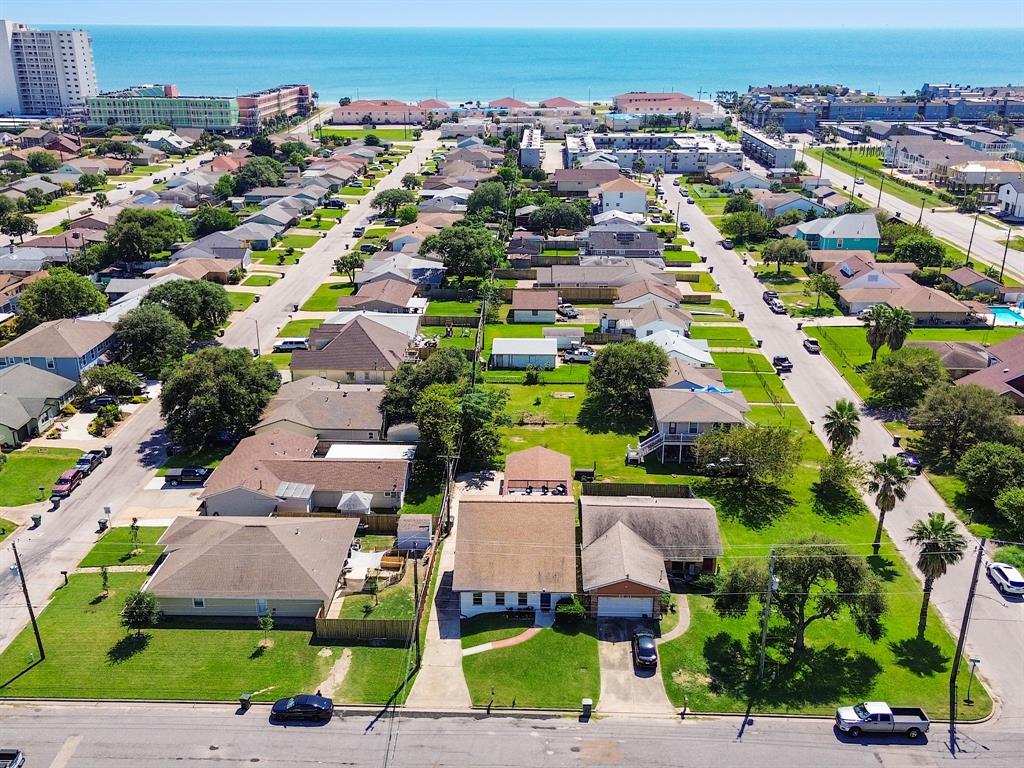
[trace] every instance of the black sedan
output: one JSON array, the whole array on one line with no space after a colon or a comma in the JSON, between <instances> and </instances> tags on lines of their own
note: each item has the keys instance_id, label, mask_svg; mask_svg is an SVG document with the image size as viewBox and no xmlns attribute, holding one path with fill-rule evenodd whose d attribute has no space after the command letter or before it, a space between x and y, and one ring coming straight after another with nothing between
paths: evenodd
<instances>
[{"instance_id":1,"label":"black sedan","mask_svg":"<svg viewBox=\"0 0 1024 768\"><path fill-rule=\"evenodd\" d=\"M654 636L650 631L644 630L637 630L633 633L632 644L632 649L635 665L639 667L649 668L653 669L657 667L658 659L657 650Z\"/></svg>"},{"instance_id":2,"label":"black sedan","mask_svg":"<svg viewBox=\"0 0 1024 768\"><path fill-rule=\"evenodd\" d=\"M273 706L271 712L271 718L276 720L307 721L316 721L325 722L331 719L333 712L333 700L322 696L313 694L305 694L279 699Z\"/></svg>"},{"instance_id":3,"label":"black sedan","mask_svg":"<svg viewBox=\"0 0 1024 768\"><path fill-rule=\"evenodd\" d=\"M909 471L912 474L916 475L921 474L923 466L921 460L914 454L908 451L904 451L897 454Z\"/></svg>"}]
</instances>

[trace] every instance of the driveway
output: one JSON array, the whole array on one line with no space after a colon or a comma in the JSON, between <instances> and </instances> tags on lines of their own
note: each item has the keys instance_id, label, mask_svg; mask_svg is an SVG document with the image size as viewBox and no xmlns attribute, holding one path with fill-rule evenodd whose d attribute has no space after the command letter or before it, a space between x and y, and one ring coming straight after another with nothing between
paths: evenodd
<instances>
[{"instance_id":1,"label":"driveway","mask_svg":"<svg viewBox=\"0 0 1024 768\"><path fill-rule=\"evenodd\" d=\"M598 709L601 714L671 714L675 711L667 697L660 669L650 670L641 670L634 667L631 649L631 641L633 630L646 624L641 620L619 619L600 619L598 626L598 633L601 688Z\"/></svg>"}]
</instances>

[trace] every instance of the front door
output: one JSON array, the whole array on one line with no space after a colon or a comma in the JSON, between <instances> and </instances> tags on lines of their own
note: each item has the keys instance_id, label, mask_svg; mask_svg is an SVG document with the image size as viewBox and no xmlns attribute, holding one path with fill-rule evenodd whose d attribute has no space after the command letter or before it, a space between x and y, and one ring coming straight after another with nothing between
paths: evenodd
<instances>
[{"instance_id":1,"label":"front door","mask_svg":"<svg viewBox=\"0 0 1024 768\"><path fill-rule=\"evenodd\" d=\"M542 592L540 596L540 607L542 612L549 612L551 608L551 593Z\"/></svg>"}]
</instances>

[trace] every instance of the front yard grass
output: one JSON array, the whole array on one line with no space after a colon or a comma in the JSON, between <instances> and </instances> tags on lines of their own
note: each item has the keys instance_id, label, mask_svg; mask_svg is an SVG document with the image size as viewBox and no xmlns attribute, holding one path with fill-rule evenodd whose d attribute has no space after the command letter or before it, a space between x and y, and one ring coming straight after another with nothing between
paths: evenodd
<instances>
[{"instance_id":1,"label":"front yard grass","mask_svg":"<svg viewBox=\"0 0 1024 768\"><path fill-rule=\"evenodd\" d=\"M520 707L578 709L581 698L592 698L596 703L600 690L600 671L595 627L590 623L582 623L577 627L557 626L543 629L532 638L518 645L487 651L463 658L463 670L473 705L484 706L490 703L500 707ZM475 618L463 622L463 643L477 644L472 623ZM488 623L484 636L494 632L493 626ZM519 624L520 631L526 628Z\"/></svg>"},{"instance_id":2,"label":"front yard grass","mask_svg":"<svg viewBox=\"0 0 1024 768\"><path fill-rule=\"evenodd\" d=\"M301 306L301 311L322 312L332 312L337 310L337 302L340 297L351 295L354 291L354 286L346 282L338 282L336 283L325 283L319 286L314 292Z\"/></svg>"},{"instance_id":3,"label":"front yard grass","mask_svg":"<svg viewBox=\"0 0 1024 768\"><path fill-rule=\"evenodd\" d=\"M286 234L280 242L280 246L284 248L290 247L303 249L311 247L322 239L318 236L314 235Z\"/></svg>"},{"instance_id":4,"label":"front yard grass","mask_svg":"<svg viewBox=\"0 0 1024 768\"><path fill-rule=\"evenodd\" d=\"M337 220L333 218L321 216L321 220L318 224L314 216L309 216L302 219L298 227L302 229L321 231L326 231L331 229L337 224Z\"/></svg>"},{"instance_id":5,"label":"front yard grass","mask_svg":"<svg viewBox=\"0 0 1024 768\"><path fill-rule=\"evenodd\" d=\"M212 447L177 453L169 456L165 462L157 471L157 476L165 476L167 470L172 468L193 467L200 466L214 469L232 449L226 446L212 446Z\"/></svg>"},{"instance_id":6,"label":"front yard grass","mask_svg":"<svg viewBox=\"0 0 1024 768\"><path fill-rule=\"evenodd\" d=\"M129 526L110 528L99 540L79 564L78 568L109 566L129 566L154 565L164 549L155 543L166 529L165 527L147 526L140 526L138 534L139 543L138 554L133 555L134 548L131 541Z\"/></svg>"},{"instance_id":7,"label":"front yard grass","mask_svg":"<svg viewBox=\"0 0 1024 768\"><path fill-rule=\"evenodd\" d=\"M348 213L348 209L330 208L319 208L314 212L320 214L323 219L331 219L340 220Z\"/></svg>"},{"instance_id":8,"label":"front yard grass","mask_svg":"<svg viewBox=\"0 0 1024 768\"><path fill-rule=\"evenodd\" d=\"M280 279L278 275L266 273L254 273L244 280L240 285L252 287L267 287L273 285L276 281Z\"/></svg>"},{"instance_id":9,"label":"front yard grass","mask_svg":"<svg viewBox=\"0 0 1024 768\"><path fill-rule=\"evenodd\" d=\"M706 339L710 348L729 348L756 347L755 343L749 332L745 327L729 325L706 325L702 326L694 325L690 329L690 336L694 339Z\"/></svg>"},{"instance_id":10,"label":"front yard grass","mask_svg":"<svg viewBox=\"0 0 1024 768\"><path fill-rule=\"evenodd\" d=\"M309 333L312 329L321 326L324 321L321 319L301 319L290 321L283 326L278 335L279 338L287 338L308 337Z\"/></svg>"},{"instance_id":11,"label":"front yard grass","mask_svg":"<svg viewBox=\"0 0 1024 768\"><path fill-rule=\"evenodd\" d=\"M679 251L664 251L664 260L667 266L688 266L700 261L698 254L692 250L683 250Z\"/></svg>"},{"instance_id":12,"label":"front yard grass","mask_svg":"<svg viewBox=\"0 0 1024 768\"><path fill-rule=\"evenodd\" d=\"M271 361L276 368L281 369L286 369L290 368L291 352L277 352L260 355L258 359Z\"/></svg>"},{"instance_id":13,"label":"front yard grass","mask_svg":"<svg viewBox=\"0 0 1024 768\"><path fill-rule=\"evenodd\" d=\"M235 700L241 692L254 691L256 700L268 701L296 691L313 690L326 675L331 660L318 656L319 647L311 644L309 631L276 629L269 633L274 645L261 653L257 651L264 634L253 623L253 629L223 628L182 620L166 621L144 632L140 639L126 633L120 625L120 613L129 594L143 585L145 573L109 573L110 596L103 597L100 574L72 574L67 585L57 590L50 604L39 617L40 632L46 640L47 659L30 667L29 656L37 651L32 629L27 626L0 657L0 680L9 681L0 688L0 697L118 698Z\"/></svg>"},{"instance_id":14,"label":"front yard grass","mask_svg":"<svg viewBox=\"0 0 1024 768\"><path fill-rule=\"evenodd\" d=\"M766 372L773 372L773 368L765 356L758 352L745 353L731 352L713 352L712 357L716 365L723 371L731 371L745 373L755 371Z\"/></svg>"},{"instance_id":15,"label":"front yard grass","mask_svg":"<svg viewBox=\"0 0 1024 768\"><path fill-rule=\"evenodd\" d=\"M351 660L349 668L340 688L332 698L338 703L386 704L397 689L402 686L393 703L404 704L414 680L405 681L413 669L413 653L406 648L353 646L351 650ZM340 648L334 647L335 655L342 652Z\"/></svg>"},{"instance_id":16,"label":"front yard grass","mask_svg":"<svg viewBox=\"0 0 1024 768\"><path fill-rule=\"evenodd\" d=\"M303 253L301 250L296 250L292 254L288 254L284 248L256 252L260 255L254 257L254 261L263 265L278 266L289 266L297 264Z\"/></svg>"},{"instance_id":17,"label":"front yard grass","mask_svg":"<svg viewBox=\"0 0 1024 768\"><path fill-rule=\"evenodd\" d=\"M793 403L792 398L786 389L780 377L773 373L763 373L759 375L752 372L748 373L724 372L723 377L723 383L726 387L740 391L750 403L773 403L769 393L773 394L778 401L784 403Z\"/></svg>"},{"instance_id":18,"label":"front yard grass","mask_svg":"<svg viewBox=\"0 0 1024 768\"><path fill-rule=\"evenodd\" d=\"M718 290L718 286L709 272L698 272L690 274L696 274L697 280L682 280L677 272L677 282L684 283L694 292L699 293L711 293Z\"/></svg>"},{"instance_id":19,"label":"front yard grass","mask_svg":"<svg viewBox=\"0 0 1024 768\"><path fill-rule=\"evenodd\" d=\"M18 526L17 524L4 518L0 518L0 543L4 540L16 530Z\"/></svg>"},{"instance_id":20,"label":"front yard grass","mask_svg":"<svg viewBox=\"0 0 1024 768\"><path fill-rule=\"evenodd\" d=\"M236 291L226 291L231 304L232 311L245 311L255 301L256 293Z\"/></svg>"},{"instance_id":21,"label":"front yard grass","mask_svg":"<svg viewBox=\"0 0 1024 768\"><path fill-rule=\"evenodd\" d=\"M78 449L25 447L7 454L7 461L0 473L0 498L5 506L20 506L48 499L51 486L64 471L71 468L83 453Z\"/></svg>"}]
</instances>

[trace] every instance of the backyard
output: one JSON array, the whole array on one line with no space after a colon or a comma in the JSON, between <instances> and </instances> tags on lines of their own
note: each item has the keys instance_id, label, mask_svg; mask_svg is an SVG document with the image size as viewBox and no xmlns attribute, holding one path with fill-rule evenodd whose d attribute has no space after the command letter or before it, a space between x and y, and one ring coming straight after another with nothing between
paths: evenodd
<instances>
[{"instance_id":1,"label":"backyard","mask_svg":"<svg viewBox=\"0 0 1024 768\"><path fill-rule=\"evenodd\" d=\"M0 471L0 498L5 506L18 506L41 501L49 497L49 490L58 477L66 470L72 467L83 451L75 449L26 447L7 454L7 462Z\"/></svg>"}]
</instances>

